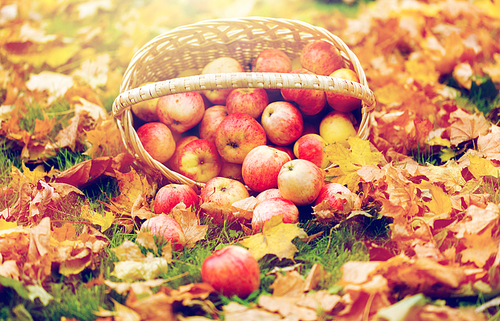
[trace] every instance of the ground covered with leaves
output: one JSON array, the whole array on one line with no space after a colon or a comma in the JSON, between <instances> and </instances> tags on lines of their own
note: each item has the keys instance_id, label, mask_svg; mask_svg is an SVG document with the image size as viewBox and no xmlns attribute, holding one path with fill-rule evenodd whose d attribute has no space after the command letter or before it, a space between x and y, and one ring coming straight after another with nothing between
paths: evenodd
<instances>
[{"instance_id":1,"label":"ground covered with leaves","mask_svg":"<svg viewBox=\"0 0 500 321\"><path fill-rule=\"evenodd\" d=\"M0 9L0 254L0 320L199 320L214 319L237 320L500 320L500 179L500 129L498 125L500 105L500 2L496 0L468 1L377 1L348 3L312 1L198 1L126 1L106 0L95 1L3 0ZM152 197L163 180L134 166L111 115L111 104L118 94L122 75L134 53L153 37L176 27L210 18L252 15L297 19L321 26L339 36L358 57L379 104L372 114L370 140L349 139L350 148L334 144L326 147L331 162L339 165L326 172L329 180L346 185L362 198L362 211L336 213L323 208L301 212L300 223L295 226L271 219L260 233L250 236L236 226L217 227L186 208L176 208L172 214L186 231L187 247L182 253L157 244L150 234L138 232L141 223L151 215ZM215 250L231 244L246 246L258 260L261 271L261 288L245 300L220 296L200 278L201 262Z\"/></svg>"}]
</instances>

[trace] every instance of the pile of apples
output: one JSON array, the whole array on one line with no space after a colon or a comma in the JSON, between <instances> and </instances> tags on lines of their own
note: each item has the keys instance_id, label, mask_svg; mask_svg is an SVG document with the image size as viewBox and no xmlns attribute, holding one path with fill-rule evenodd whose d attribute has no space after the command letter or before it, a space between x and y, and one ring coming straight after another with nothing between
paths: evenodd
<instances>
[{"instance_id":1,"label":"pile of apples","mask_svg":"<svg viewBox=\"0 0 500 321\"><path fill-rule=\"evenodd\" d=\"M272 216L283 215L283 223L297 223L301 206L329 203L332 209L342 211L347 198L351 200L350 210L362 207L359 197L340 184L326 182L324 169L330 165L324 149L327 144L336 143L347 145L347 138L357 134L353 112L360 112L361 100L345 95L309 89L288 89L236 88L174 94L132 105L132 111L141 124L137 129L137 134L143 146L151 157L173 170L197 182L205 183L199 191L186 184L174 183L159 188L154 200L154 211L157 215L145 221L140 229L155 235L159 241L173 243L173 250L182 251L187 241L180 224L168 215L179 202L210 217L213 223L221 225L236 218L228 211L236 202L252 199L251 221L246 217L249 232L257 233ZM277 49L264 49L253 61L251 71L324 75L360 82L354 70L345 68L339 50L328 41L310 41L301 51L299 68L292 69L292 61L284 52ZM223 294L245 297L260 286L260 277L258 264L248 251L238 246L229 246L215 252L206 259L202 267L202 279ZM243 66L232 57L221 57L210 62L202 69L202 74L244 72Z\"/></svg>"},{"instance_id":2,"label":"pile of apples","mask_svg":"<svg viewBox=\"0 0 500 321\"><path fill-rule=\"evenodd\" d=\"M330 164L323 148L330 143L347 144L347 138L357 134L353 112L360 112L361 100L346 95L310 89L285 89L237 88L196 91L169 95L132 105L133 114L143 123L137 128L137 134L143 146L150 156L171 169L197 182L205 183L199 192L184 184L170 184L161 188L155 197L154 212L168 214L175 205L182 202L188 207L200 208L201 203L214 203L221 207L228 206L253 195L257 201L251 222L253 232L259 231L265 222L273 216L283 214L284 223L297 223L299 213L298 206L318 204L327 199L341 209L343 202L333 195L351 192L334 184L325 182L324 169ZM263 49L252 63L252 72L270 72L325 75L359 82L358 76L353 70L345 68L340 51L331 43L316 39L305 45L300 54L300 67L293 69L291 59L283 51L276 49ZM202 70L202 74L245 72L243 66L236 60L230 57L220 57L208 63ZM217 211L205 211L217 225L233 219Z\"/></svg>"}]
</instances>

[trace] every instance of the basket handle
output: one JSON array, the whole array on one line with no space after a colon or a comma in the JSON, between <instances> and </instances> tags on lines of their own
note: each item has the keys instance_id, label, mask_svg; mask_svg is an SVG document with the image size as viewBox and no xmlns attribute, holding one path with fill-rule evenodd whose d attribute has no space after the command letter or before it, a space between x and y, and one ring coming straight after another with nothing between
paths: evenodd
<instances>
[{"instance_id":1,"label":"basket handle","mask_svg":"<svg viewBox=\"0 0 500 321\"><path fill-rule=\"evenodd\" d=\"M171 79L163 81L148 84L125 91L116 98L113 104L112 110L114 118L119 118L125 110L133 104L167 95L185 92L207 90L237 88L252 88L250 87L269 89L307 89L320 90L342 94L361 99L363 111L367 113L375 109L376 103L375 97L372 91L365 85L356 82L334 77L306 74L278 73L237 72L235 73L228 73L206 74Z\"/></svg>"}]
</instances>

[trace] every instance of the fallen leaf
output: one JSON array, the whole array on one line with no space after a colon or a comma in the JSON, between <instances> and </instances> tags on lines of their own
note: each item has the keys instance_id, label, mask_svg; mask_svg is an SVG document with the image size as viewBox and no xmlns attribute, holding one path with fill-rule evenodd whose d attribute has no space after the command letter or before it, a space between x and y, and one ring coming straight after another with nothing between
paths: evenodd
<instances>
[{"instance_id":1,"label":"fallen leaf","mask_svg":"<svg viewBox=\"0 0 500 321\"><path fill-rule=\"evenodd\" d=\"M200 220L197 214L193 212L191 208L186 209L185 203L180 203L173 208L170 215L180 224L185 235L186 241L185 247L191 248L200 240L205 239L208 229L208 225L200 225Z\"/></svg>"},{"instance_id":2,"label":"fallen leaf","mask_svg":"<svg viewBox=\"0 0 500 321\"><path fill-rule=\"evenodd\" d=\"M293 258L294 253L298 251L295 245L291 241L297 237L302 238L307 237L307 234L295 224L283 223L281 214L273 217L268 221L264 225L262 232L251 236L240 241L240 244L248 248L252 255L258 260L267 254L275 254L280 260L284 258Z\"/></svg>"},{"instance_id":3,"label":"fallen leaf","mask_svg":"<svg viewBox=\"0 0 500 321\"><path fill-rule=\"evenodd\" d=\"M470 114L466 112L463 109L459 108L450 114L450 119L452 122L450 129L450 140L453 145L457 145L463 142L471 140L476 138L480 135L487 135L490 125L482 113L476 114Z\"/></svg>"}]
</instances>

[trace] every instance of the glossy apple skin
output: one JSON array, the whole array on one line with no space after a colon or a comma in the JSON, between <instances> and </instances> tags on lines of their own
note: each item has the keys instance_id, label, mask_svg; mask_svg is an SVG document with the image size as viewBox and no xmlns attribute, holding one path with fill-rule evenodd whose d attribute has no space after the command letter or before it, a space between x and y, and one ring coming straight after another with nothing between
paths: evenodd
<instances>
[{"instance_id":1,"label":"glossy apple skin","mask_svg":"<svg viewBox=\"0 0 500 321\"><path fill-rule=\"evenodd\" d=\"M185 204L186 208L197 207L199 198L195 191L189 186L185 184L169 184L164 186L159 189L155 196L154 203L154 210L157 215L163 213L168 214L175 206L181 202Z\"/></svg>"},{"instance_id":2,"label":"glossy apple skin","mask_svg":"<svg viewBox=\"0 0 500 321\"><path fill-rule=\"evenodd\" d=\"M205 66L202 71L202 74L231 73L232 72L243 72L245 71L243 67L236 59L229 57L220 57L213 60L206 65ZM202 90L202 92L207 99L214 105L225 105L227 97L233 89L230 88L228 89Z\"/></svg>"},{"instance_id":3,"label":"glossy apple skin","mask_svg":"<svg viewBox=\"0 0 500 321\"><path fill-rule=\"evenodd\" d=\"M158 116L156 112L157 108L157 102L160 98L156 98L144 101L135 104L131 106L132 111L137 117L145 122L158 122L159 120Z\"/></svg>"},{"instance_id":4,"label":"glossy apple skin","mask_svg":"<svg viewBox=\"0 0 500 321\"><path fill-rule=\"evenodd\" d=\"M339 143L345 146L345 147L349 147L347 140L349 137L358 135L356 131L351 120L351 113L343 113L335 111L332 111L325 116L321 122L319 128L320 135L328 144L335 143Z\"/></svg>"},{"instance_id":5,"label":"glossy apple skin","mask_svg":"<svg viewBox=\"0 0 500 321\"><path fill-rule=\"evenodd\" d=\"M249 193L246 187L239 181L223 177L214 177L205 184L201 189L200 196L202 203L212 202L221 207L227 207L235 202L249 197ZM221 226L226 221L231 222L235 217L223 217L222 214L215 211L206 212L207 215L211 217L214 223Z\"/></svg>"},{"instance_id":6,"label":"glossy apple skin","mask_svg":"<svg viewBox=\"0 0 500 321\"><path fill-rule=\"evenodd\" d=\"M338 183L326 183L322 188L317 198L314 203L314 205L320 204L325 200L329 202L332 208L337 210L342 211L347 200L347 199L338 197L335 195L346 195L350 196L350 201L352 201L352 210L361 210L361 200L357 194L351 192L347 187Z\"/></svg>"},{"instance_id":7,"label":"glossy apple skin","mask_svg":"<svg viewBox=\"0 0 500 321\"><path fill-rule=\"evenodd\" d=\"M182 251L186 243L185 235L183 230L179 223L173 218L164 214L159 215L146 220L142 225L140 229L141 232L148 232L157 238L160 244L164 244L168 242L172 243L172 249L176 251Z\"/></svg>"},{"instance_id":8,"label":"glossy apple skin","mask_svg":"<svg viewBox=\"0 0 500 321\"><path fill-rule=\"evenodd\" d=\"M256 199L260 202L261 202L267 199L279 197L282 198L281 192L280 192L278 188L272 188L261 192L256 196Z\"/></svg>"},{"instance_id":9,"label":"glossy apple skin","mask_svg":"<svg viewBox=\"0 0 500 321\"><path fill-rule=\"evenodd\" d=\"M296 205L291 201L281 197L277 197L275 198L270 198L265 200L260 203L254 208L252 222L251 221L253 232L259 232L263 228L264 224L268 221L273 217L279 215L283 215L283 223L289 223L294 224L298 222L299 211Z\"/></svg>"},{"instance_id":10,"label":"glossy apple skin","mask_svg":"<svg viewBox=\"0 0 500 321\"><path fill-rule=\"evenodd\" d=\"M204 260L201 269L201 275L203 282L210 284L214 289L223 295L230 297L234 295L244 299L259 288L260 284L260 271L258 263L248 250L236 245L230 245L214 252Z\"/></svg>"},{"instance_id":11,"label":"glossy apple skin","mask_svg":"<svg viewBox=\"0 0 500 321\"><path fill-rule=\"evenodd\" d=\"M216 176L219 175L222 165L222 161L214 144L208 140L202 139L197 139L189 142L185 145L182 148L179 152L179 163L178 161L179 169L178 167L179 173L195 181L204 183Z\"/></svg>"},{"instance_id":12,"label":"glossy apple skin","mask_svg":"<svg viewBox=\"0 0 500 321\"><path fill-rule=\"evenodd\" d=\"M191 136L185 136L179 139L177 142L175 151L171 158L169 159L168 164L169 168L177 172L179 172L180 153L185 145L190 142L194 140L199 139L200 138L194 135L189 135Z\"/></svg>"},{"instance_id":13,"label":"glossy apple skin","mask_svg":"<svg viewBox=\"0 0 500 321\"><path fill-rule=\"evenodd\" d=\"M239 164L242 164L245 157L252 149L258 146L266 144L267 140L266 133L263 127L252 116L242 113L234 113L227 116L219 125L216 133L215 144L220 155L226 161Z\"/></svg>"},{"instance_id":14,"label":"glossy apple skin","mask_svg":"<svg viewBox=\"0 0 500 321\"><path fill-rule=\"evenodd\" d=\"M222 166L221 171L219 174L219 176L236 180L242 182L243 182L242 171L242 164L231 163L226 161L222 160Z\"/></svg>"},{"instance_id":15,"label":"glossy apple skin","mask_svg":"<svg viewBox=\"0 0 500 321\"><path fill-rule=\"evenodd\" d=\"M320 191L324 184L324 171L310 161L299 159L294 159L284 164L278 176L278 187L283 197L291 201L296 205L299 206L312 204L318 196Z\"/></svg>"},{"instance_id":16,"label":"glossy apple skin","mask_svg":"<svg viewBox=\"0 0 500 321\"><path fill-rule=\"evenodd\" d=\"M314 74L327 76L336 70L344 66L343 60L339 50L332 44L326 41L320 40L314 40L306 44L301 51L300 60L302 67L314 73Z\"/></svg>"},{"instance_id":17,"label":"glossy apple skin","mask_svg":"<svg viewBox=\"0 0 500 321\"><path fill-rule=\"evenodd\" d=\"M329 106L335 110L340 112L347 113L362 107L361 106L361 100L347 95L339 94L332 92L326 92L326 96ZM353 70L345 68L341 68L333 72L330 76L337 78L345 79L350 81L359 83L359 79L357 75Z\"/></svg>"},{"instance_id":18,"label":"glossy apple skin","mask_svg":"<svg viewBox=\"0 0 500 321\"><path fill-rule=\"evenodd\" d=\"M238 88L231 91L227 98L226 103L227 110L228 114L237 113L245 113L251 116L256 119L260 118L261 115L266 106L269 104L269 99L266 90L262 88Z\"/></svg>"},{"instance_id":19,"label":"glossy apple skin","mask_svg":"<svg viewBox=\"0 0 500 321\"><path fill-rule=\"evenodd\" d=\"M198 126L199 133L199 137L207 140L215 144L215 137L218 126L220 123L228 114L226 106L220 105L215 105L206 109L203 117Z\"/></svg>"},{"instance_id":20,"label":"glossy apple skin","mask_svg":"<svg viewBox=\"0 0 500 321\"><path fill-rule=\"evenodd\" d=\"M290 59L286 53L278 49L271 48L261 51L252 63L252 72L269 72L284 73L288 73L292 71L292 63Z\"/></svg>"},{"instance_id":21,"label":"glossy apple skin","mask_svg":"<svg viewBox=\"0 0 500 321\"><path fill-rule=\"evenodd\" d=\"M242 166L242 176L245 184L252 190L258 193L268 189L277 187L277 177L282 166L287 162L291 160L290 156L286 153L266 145L261 145L251 150L244 159Z\"/></svg>"},{"instance_id":22,"label":"glossy apple skin","mask_svg":"<svg viewBox=\"0 0 500 321\"><path fill-rule=\"evenodd\" d=\"M303 129L303 120L302 115L298 109L295 106L288 102L282 101L278 101L270 104L266 107L262 114L261 123L270 142L277 145L282 146L288 145L294 142L302 135Z\"/></svg>"},{"instance_id":23,"label":"glossy apple skin","mask_svg":"<svg viewBox=\"0 0 500 321\"><path fill-rule=\"evenodd\" d=\"M159 122L150 122L145 124L138 128L137 132L136 132L144 148L152 158L162 163L167 162L175 152L176 146L171 130L164 124Z\"/></svg>"},{"instance_id":24,"label":"glossy apple skin","mask_svg":"<svg viewBox=\"0 0 500 321\"><path fill-rule=\"evenodd\" d=\"M205 104L201 95L197 92L190 92L168 95L160 97L157 106L157 114L160 121L168 126L173 131L179 133L183 133L197 125L201 120L205 111Z\"/></svg>"},{"instance_id":25,"label":"glossy apple skin","mask_svg":"<svg viewBox=\"0 0 500 321\"><path fill-rule=\"evenodd\" d=\"M304 159L308 160L312 162L319 167L323 169L327 167L330 163L325 152L326 142L320 135L314 134L307 134L300 137L295 143L293 149L294 154L296 158Z\"/></svg>"},{"instance_id":26,"label":"glossy apple skin","mask_svg":"<svg viewBox=\"0 0 500 321\"><path fill-rule=\"evenodd\" d=\"M326 104L326 96L325 92L321 90L301 89L281 89L281 93L284 99L287 101L295 102L302 114L307 115L316 115L322 111ZM290 72L293 74L315 74L302 67Z\"/></svg>"}]
</instances>

